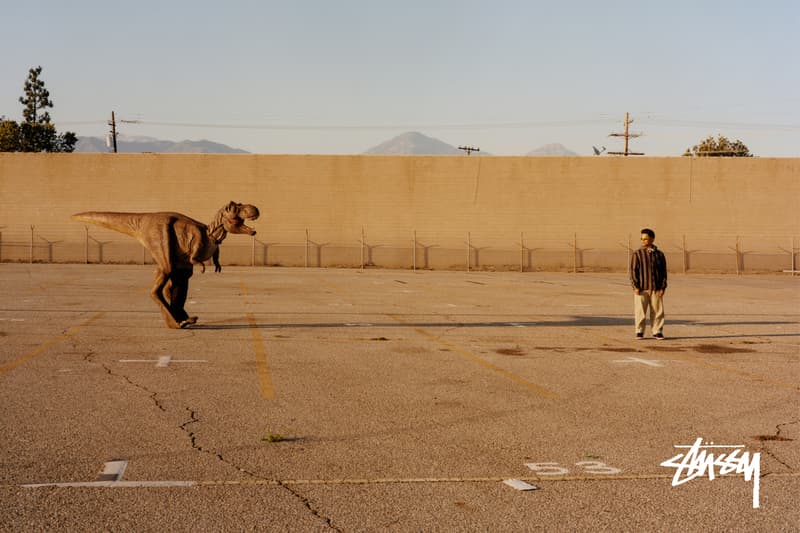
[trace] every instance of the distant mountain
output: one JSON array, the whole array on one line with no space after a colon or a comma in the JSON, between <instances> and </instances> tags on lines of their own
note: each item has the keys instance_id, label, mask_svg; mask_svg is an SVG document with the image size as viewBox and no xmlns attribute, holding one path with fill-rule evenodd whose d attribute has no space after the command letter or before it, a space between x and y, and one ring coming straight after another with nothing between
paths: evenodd
<instances>
[{"instance_id":1,"label":"distant mountain","mask_svg":"<svg viewBox=\"0 0 800 533\"><path fill-rule=\"evenodd\" d=\"M375 155L466 155L465 151L437 139L418 132L406 132L369 149L363 153ZM527 156L578 156L576 152L570 150L560 143L552 143L540 147L525 154ZM471 155L491 155L489 152L477 151Z\"/></svg>"},{"instance_id":2,"label":"distant mountain","mask_svg":"<svg viewBox=\"0 0 800 533\"><path fill-rule=\"evenodd\" d=\"M527 153L526 156L577 156L578 154L568 149L563 145L559 143L552 143L550 144L546 144Z\"/></svg>"},{"instance_id":3,"label":"distant mountain","mask_svg":"<svg viewBox=\"0 0 800 533\"><path fill-rule=\"evenodd\" d=\"M122 153L139 153L143 152L162 153L195 153L216 154L249 153L243 150L230 147L226 145L206 140L194 141L186 140L178 142L165 140L161 140L149 137L117 136L117 152ZM79 137L76 145L75 152L89 153L104 152L110 151L104 138L94 137Z\"/></svg>"},{"instance_id":4,"label":"distant mountain","mask_svg":"<svg viewBox=\"0 0 800 533\"><path fill-rule=\"evenodd\" d=\"M381 155L464 155L464 152L455 147L435 138L429 137L418 132L408 132L397 136L367 150L364 154Z\"/></svg>"}]
</instances>

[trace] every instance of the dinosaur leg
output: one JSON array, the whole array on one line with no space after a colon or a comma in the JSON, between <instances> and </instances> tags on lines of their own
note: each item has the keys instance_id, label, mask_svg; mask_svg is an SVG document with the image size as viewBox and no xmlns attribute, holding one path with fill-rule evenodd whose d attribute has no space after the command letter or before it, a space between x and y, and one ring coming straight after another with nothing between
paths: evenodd
<instances>
[{"instance_id":1,"label":"dinosaur leg","mask_svg":"<svg viewBox=\"0 0 800 533\"><path fill-rule=\"evenodd\" d=\"M221 266L219 262L219 248L217 247L214 252L212 257L214 265L215 265L215 272L221 272Z\"/></svg>"},{"instance_id":2,"label":"dinosaur leg","mask_svg":"<svg viewBox=\"0 0 800 533\"><path fill-rule=\"evenodd\" d=\"M173 315L170 309L172 277L173 270L172 251L177 245L177 239L173 225L174 219L165 224L157 224L145 231L145 238L142 242L150 252L157 265L154 275L154 282L150 292L151 299L157 304L163 316L167 326L172 329L180 329L180 323Z\"/></svg>"},{"instance_id":3,"label":"dinosaur leg","mask_svg":"<svg viewBox=\"0 0 800 533\"><path fill-rule=\"evenodd\" d=\"M193 272L191 266L187 269L176 269L170 277L169 298L170 303L169 306L171 314L182 328L197 322L197 317L189 317L184 308L188 293L189 278L191 277Z\"/></svg>"},{"instance_id":4,"label":"dinosaur leg","mask_svg":"<svg viewBox=\"0 0 800 533\"><path fill-rule=\"evenodd\" d=\"M169 292L166 285L171 284L169 275L159 268L155 270L154 283L150 293L151 298L156 302L160 309L168 327L174 329L179 329L180 325L170 311L170 304L165 298L164 293Z\"/></svg>"}]
</instances>

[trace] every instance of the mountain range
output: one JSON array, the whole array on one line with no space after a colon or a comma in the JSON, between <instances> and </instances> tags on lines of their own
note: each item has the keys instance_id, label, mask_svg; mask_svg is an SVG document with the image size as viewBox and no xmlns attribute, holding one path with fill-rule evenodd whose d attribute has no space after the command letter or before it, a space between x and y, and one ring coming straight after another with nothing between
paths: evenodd
<instances>
[{"instance_id":1,"label":"mountain range","mask_svg":"<svg viewBox=\"0 0 800 533\"><path fill-rule=\"evenodd\" d=\"M245 154L250 152L207 140L192 141L186 140L178 142L138 136L117 136L117 151L121 153L140 153L144 152L163 153ZM418 132L406 132L366 150L363 154L374 155L464 155L465 151L437 139ZM543 156L577 156L578 154L559 143L550 143L533 150L523 155L532 157ZM110 152L105 139L98 137L79 137L75 151L85 153ZM473 155L492 155L487 152L477 151Z\"/></svg>"},{"instance_id":2,"label":"mountain range","mask_svg":"<svg viewBox=\"0 0 800 533\"><path fill-rule=\"evenodd\" d=\"M559 143L551 143L532 150L524 155L528 156L578 156L579 154L567 148L563 145Z\"/></svg>"},{"instance_id":3,"label":"mountain range","mask_svg":"<svg viewBox=\"0 0 800 533\"><path fill-rule=\"evenodd\" d=\"M465 152L438 139L430 137L418 132L408 132L397 136L373 147L363 153L370 155L463 155Z\"/></svg>"},{"instance_id":4,"label":"mountain range","mask_svg":"<svg viewBox=\"0 0 800 533\"><path fill-rule=\"evenodd\" d=\"M206 140L193 141L187 140L178 142L138 136L117 136L117 153L140 153L144 152L161 153L196 153L217 154L228 153L233 154L237 153L244 154L248 152L225 145ZM97 137L79 137L76 145L75 152L89 153L104 152L110 151L105 139Z\"/></svg>"},{"instance_id":5,"label":"mountain range","mask_svg":"<svg viewBox=\"0 0 800 533\"><path fill-rule=\"evenodd\" d=\"M364 154L397 155L464 155L466 151L448 144L438 139L430 137L418 132L406 132L367 150ZM570 150L560 143L552 143L540 147L525 154L527 156L578 156L576 152ZM490 153L476 150L475 155L491 155Z\"/></svg>"}]
</instances>

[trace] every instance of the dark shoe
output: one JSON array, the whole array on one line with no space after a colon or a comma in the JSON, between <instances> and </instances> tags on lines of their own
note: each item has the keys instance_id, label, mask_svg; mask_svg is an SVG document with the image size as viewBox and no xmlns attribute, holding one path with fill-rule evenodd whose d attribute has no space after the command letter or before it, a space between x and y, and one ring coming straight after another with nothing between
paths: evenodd
<instances>
[{"instance_id":1,"label":"dark shoe","mask_svg":"<svg viewBox=\"0 0 800 533\"><path fill-rule=\"evenodd\" d=\"M636 338L637 340L645 338L643 332L637 332L636 334Z\"/></svg>"},{"instance_id":2,"label":"dark shoe","mask_svg":"<svg viewBox=\"0 0 800 533\"><path fill-rule=\"evenodd\" d=\"M654 335L654 338L658 340L663 340L665 339L664 335L660 332Z\"/></svg>"}]
</instances>

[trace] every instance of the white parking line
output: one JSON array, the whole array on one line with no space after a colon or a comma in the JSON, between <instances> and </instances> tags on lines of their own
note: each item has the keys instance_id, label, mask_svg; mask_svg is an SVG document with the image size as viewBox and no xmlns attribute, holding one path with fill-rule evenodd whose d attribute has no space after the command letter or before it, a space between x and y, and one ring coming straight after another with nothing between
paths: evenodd
<instances>
[{"instance_id":1,"label":"white parking line","mask_svg":"<svg viewBox=\"0 0 800 533\"><path fill-rule=\"evenodd\" d=\"M615 360L610 362L615 363L636 363L654 367L661 367L665 366L657 360L652 360L644 359L633 357L629 357L623 360Z\"/></svg>"},{"instance_id":2,"label":"white parking line","mask_svg":"<svg viewBox=\"0 0 800 533\"><path fill-rule=\"evenodd\" d=\"M157 360L145 359L125 359L117 361L123 363L151 363L156 362L155 366L161 368L167 367L172 363L204 363L208 360L186 360L174 359L170 356L160 356Z\"/></svg>"},{"instance_id":3,"label":"white parking line","mask_svg":"<svg viewBox=\"0 0 800 533\"><path fill-rule=\"evenodd\" d=\"M194 481L98 481L94 482L79 482L57 483L29 484L25 484L20 486L27 488L56 487L77 487L124 488L159 487L190 487L198 484Z\"/></svg>"},{"instance_id":4,"label":"white parking line","mask_svg":"<svg viewBox=\"0 0 800 533\"><path fill-rule=\"evenodd\" d=\"M597 481L666 480L674 478L672 473L664 474L645 473L643 474L608 475L564 475L549 477L545 480L541 477L531 477L510 479L501 477L405 478L351 479L340 478L336 479L287 479L283 480L263 479L232 480L182 481L107 481L25 484L18 486L26 488L59 487L118 488L175 487L210 486L274 486L297 485L365 485L410 484L502 482L510 486L529 482L576 482ZM781 472L771 474L770 477L781 478L800 478L800 472ZM541 487L530 485L535 488L523 490L534 490Z\"/></svg>"},{"instance_id":5,"label":"white parking line","mask_svg":"<svg viewBox=\"0 0 800 533\"><path fill-rule=\"evenodd\" d=\"M52 487L94 487L117 488L160 487L182 487L193 486L198 483L194 481L120 481L123 475L129 461L121 460L116 461L105 462L103 470L98 477L98 480L93 482L76 482L54 483L28 484L20 485L23 487L29 488Z\"/></svg>"}]
</instances>

